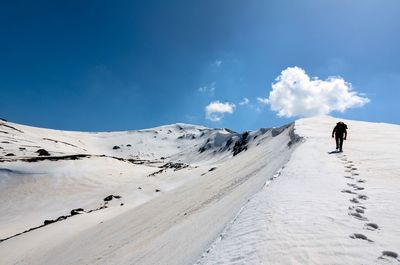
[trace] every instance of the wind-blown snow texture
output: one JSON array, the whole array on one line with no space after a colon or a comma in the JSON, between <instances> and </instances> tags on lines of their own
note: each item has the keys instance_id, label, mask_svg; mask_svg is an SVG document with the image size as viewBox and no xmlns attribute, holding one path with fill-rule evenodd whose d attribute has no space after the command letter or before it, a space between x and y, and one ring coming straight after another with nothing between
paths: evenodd
<instances>
[{"instance_id":1,"label":"wind-blown snow texture","mask_svg":"<svg viewBox=\"0 0 400 265\"><path fill-rule=\"evenodd\" d=\"M337 120L328 116L299 120L294 124L275 129L262 129L252 132L237 133L226 129L210 129L199 126L179 124L138 131L99 133L68 132L36 128L0 121L0 258L0 264L259 264L388 264L398 262L400 232L397 223L400 208L396 203L400 200L399 162L400 126L352 121L345 121L349 126L349 139L345 144L343 154L328 154L334 144L329 134Z\"/></svg>"}]
</instances>

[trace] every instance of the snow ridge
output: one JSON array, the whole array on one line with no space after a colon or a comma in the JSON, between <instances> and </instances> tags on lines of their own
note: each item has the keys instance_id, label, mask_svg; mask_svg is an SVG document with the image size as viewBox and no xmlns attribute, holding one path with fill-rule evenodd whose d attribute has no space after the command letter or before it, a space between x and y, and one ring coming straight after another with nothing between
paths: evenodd
<instances>
[{"instance_id":1,"label":"snow ridge","mask_svg":"<svg viewBox=\"0 0 400 265\"><path fill-rule=\"evenodd\" d=\"M243 205L287 159L292 150L289 135L294 125L271 129L262 129L252 132L237 133L228 129L211 129L195 125L177 124L136 131L92 133L61 131L37 128L1 121L0 126L0 198L3 203L0 207L3 214L0 218L0 253L2 257L0 264L7 264L29 260L29 264L79 264L83 263L114 264L186 264L194 262L231 220ZM130 249L135 246L145 247L148 254L138 251L127 250L128 245ZM217 216L219 223L208 226L209 216ZM197 241L187 244L188 234L196 235ZM102 201L112 195L119 200ZM179 227L179 236L170 234ZM179 254L172 249L182 249ZM91 242L99 242L93 248ZM198 224L205 228L198 230ZM154 240L146 240L150 235ZM174 242L166 245L162 242Z\"/></svg>"}]
</instances>

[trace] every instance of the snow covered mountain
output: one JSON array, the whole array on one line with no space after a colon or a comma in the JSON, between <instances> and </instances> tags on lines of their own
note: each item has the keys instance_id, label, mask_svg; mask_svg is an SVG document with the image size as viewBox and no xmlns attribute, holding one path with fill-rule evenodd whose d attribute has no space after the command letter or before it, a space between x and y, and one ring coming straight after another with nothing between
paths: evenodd
<instances>
[{"instance_id":1,"label":"snow covered mountain","mask_svg":"<svg viewBox=\"0 0 400 265\"><path fill-rule=\"evenodd\" d=\"M374 264L399 262L400 241L397 218L399 214L400 184L400 126L352 121L345 121L349 127L349 137L342 154L331 153L333 144L330 134L337 119L330 117L320 117L299 120L283 127L239 133L226 129L211 129L200 126L179 124L135 131L91 133L60 131L30 127L0 120L0 249L0 264L302 264Z\"/></svg>"}]
</instances>

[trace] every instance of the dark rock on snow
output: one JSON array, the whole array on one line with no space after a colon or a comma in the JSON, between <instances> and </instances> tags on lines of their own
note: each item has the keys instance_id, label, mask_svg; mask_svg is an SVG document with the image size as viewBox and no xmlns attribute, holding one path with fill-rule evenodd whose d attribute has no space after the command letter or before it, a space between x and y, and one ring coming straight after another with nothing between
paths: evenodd
<instances>
[{"instance_id":1,"label":"dark rock on snow","mask_svg":"<svg viewBox=\"0 0 400 265\"><path fill-rule=\"evenodd\" d=\"M103 199L105 202L111 201L113 199L119 199L122 197L119 195L110 195L106 197Z\"/></svg>"},{"instance_id":2,"label":"dark rock on snow","mask_svg":"<svg viewBox=\"0 0 400 265\"><path fill-rule=\"evenodd\" d=\"M249 132L245 132L240 135L240 137L238 141L237 140L233 148L233 156L235 156L243 151L246 151L248 147L247 146L249 136Z\"/></svg>"},{"instance_id":3,"label":"dark rock on snow","mask_svg":"<svg viewBox=\"0 0 400 265\"><path fill-rule=\"evenodd\" d=\"M85 209L79 208L71 210L70 215L71 213L71 216L75 215L80 214L85 211L83 210Z\"/></svg>"},{"instance_id":4,"label":"dark rock on snow","mask_svg":"<svg viewBox=\"0 0 400 265\"><path fill-rule=\"evenodd\" d=\"M50 154L47 150L43 149L40 149L35 152L38 153L38 156L50 156Z\"/></svg>"}]
</instances>

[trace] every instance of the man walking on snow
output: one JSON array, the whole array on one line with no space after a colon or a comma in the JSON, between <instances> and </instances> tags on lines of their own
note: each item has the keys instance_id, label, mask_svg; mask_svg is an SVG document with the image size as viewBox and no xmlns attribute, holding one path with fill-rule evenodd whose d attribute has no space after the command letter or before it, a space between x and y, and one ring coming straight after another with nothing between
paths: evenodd
<instances>
[{"instance_id":1,"label":"man walking on snow","mask_svg":"<svg viewBox=\"0 0 400 265\"><path fill-rule=\"evenodd\" d=\"M335 137L336 143L336 150L340 149L339 150L339 152L343 152L342 148L343 144L343 140L346 140L347 136L347 126L346 124L342 122L338 122L334 128L332 132L332 138Z\"/></svg>"}]
</instances>

